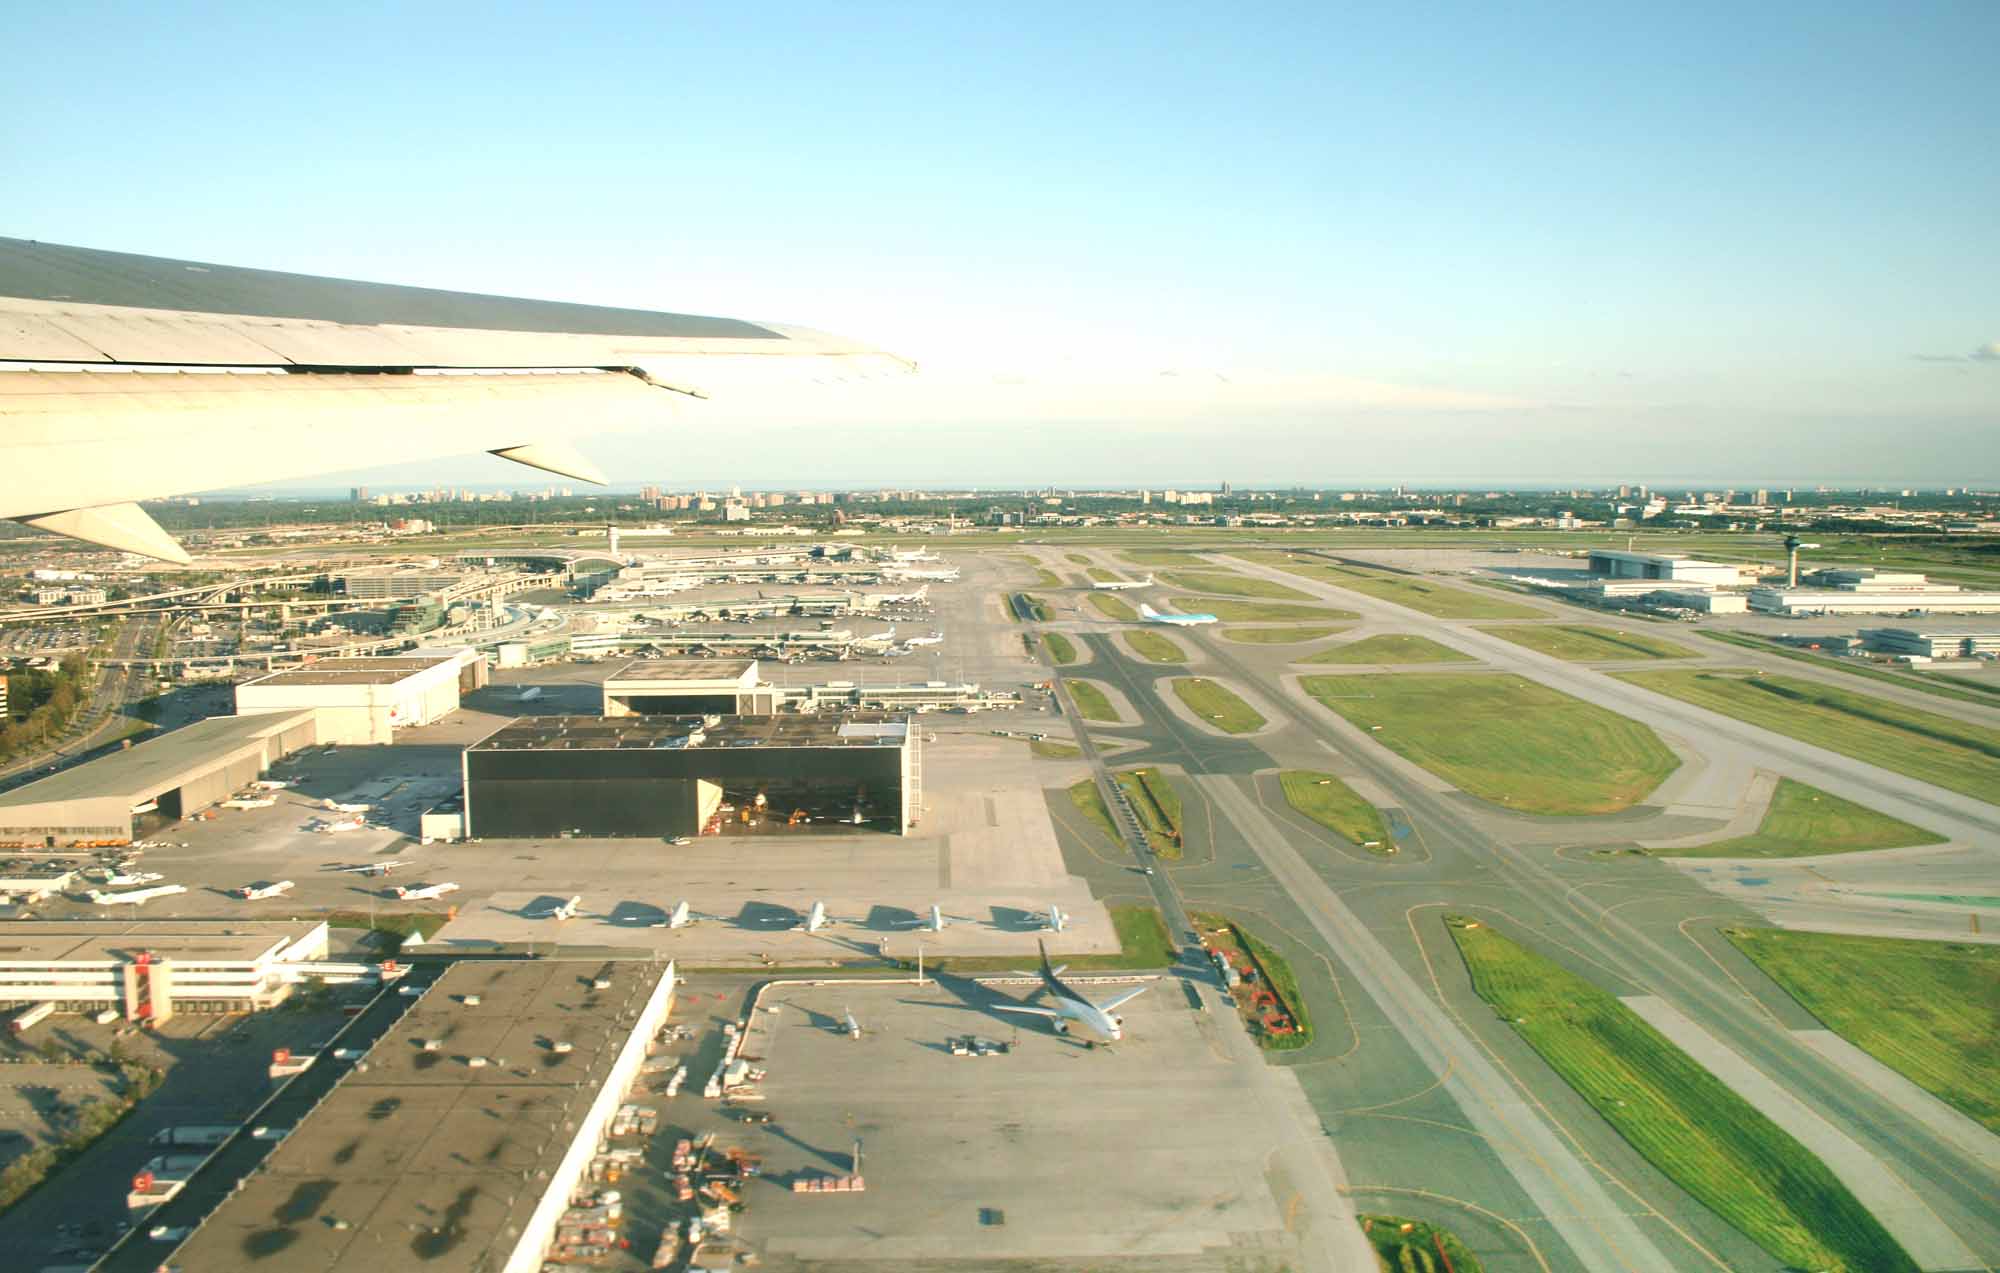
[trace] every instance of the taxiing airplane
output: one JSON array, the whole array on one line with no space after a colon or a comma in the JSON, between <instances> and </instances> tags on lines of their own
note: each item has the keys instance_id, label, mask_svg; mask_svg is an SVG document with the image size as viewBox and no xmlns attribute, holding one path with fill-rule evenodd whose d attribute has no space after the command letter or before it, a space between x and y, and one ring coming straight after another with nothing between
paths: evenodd
<instances>
[{"instance_id":1,"label":"taxiing airplane","mask_svg":"<svg viewBox=\"0 0 2000 1273\"><path fill-rule=\"evenodd\" d=\"M415 887L395 886L392 891L397 898L403 900L434 900L460 889L461 885L455 882L443 882L436 884Z\"/></svg>"},{"instance_id":2,"label":"taxiing airplane","mask_svg":"<svg viewBox=\"0 0 2000 1273\"><path fill-rule=\"evenodd\" d=\"M391 861L341 865L330 868L337 872L354 873L366 876L388 875L396 868L410 864L404 860L389 860Z\"/></svg>"},{"instance_id":3,"label":"taxiing airplane","mask_svg":"<svg viewBox=\"0 0 2000 1273\"><path fill-rule=\"evenodd\" d=\"M235 895L245 900L261 900L274 897L282 896L295 887L294 882L287 880L264 885L247 885L234 890Z\"/></svg>"},{"instance_id":4,"label":"taxiing airplane","mask_svg":"<svg viewBox=\"0 0 2000 1273\"><path fill-rule=\"evenodd\" d=\"M1214 614L1206 613L1164 613L1154 610L1150 605L1142 603L1140 607L1140 615L1143 621L1150 623L1184 626L1212 624L1218 621Z\"/></svg>"},{"instance_id":5,"label":"taxiing airplane","mask_svg":"<svg viewBox=\"0 0 2000 1273\"><path fill-rule=\"evenodd\" d=\"M816 900L812 904L804 921L794 926L791 931L797 931L809 933L818 933L831 925L834 921L829 917L823 902Z\"/></svg>"},{"instance_id":6,"label":"taxiing airplane","mask_svg":"<svg viewBox=\"0 0 2000 1273\"><path fill-rule=\"evenodd\" d=\"M849 1038L858 1040L862 1037L863 1031L861 1026L857 1019L849 1008L843 1007L844 1019L843 1023L844 1031Z\"/></svg>"},{"instance_id":7,"label":"taxiing airplane","mask_svg":"<svg viewBox=\"0 0 2000 1273\"><path fill-rule=\"evenodd\" d=\"M1150 573L1142 580L1121 580L1092 582L1092 590L1107 591L1118 591L1147 588L1155 585L1154 576Z\"/></svg>"},{"instance_id":8,"label":"taxiing airplane","mask_svg":"<svg viewBox=\"0 0 2000 1273\"><path fill-rule=\"evenodd\" d=\"M525 702L532 701L540 697L543 691L540 687L528 687L519 692L517 696L517 701Z\"/></svg>"},{"instance_id":9,"label":"taxiing airplane","mask_svg":"<svg viewBox=\"0 0 2000 1273\"><path fill-rule=\"evenodd\" d=\"M150 884L164 878L163 874L151 872L128 872L111 870L103 873L100 881L108 887L136 886Z\"/></svg>"},{"instance_id":10,"label":"taxiing airplane","mask_svg":"<svg viewBox=\"0 0 2000 1273\"><path fill-rule=\"evenodd\" d=\"M557 905L544 912L542 918L553 919L559 922L566 921L576 916L582 900L580 896L572 896L568 901Z\"/></svg>"},{"instance_id":11,"label":"taxiing airplane","mask_svg":"<svg viewBox=\"0 0 2000 1273\"><path fill-rule=\"evenodd\" d=\"M87 895L90 901L101 906L109 906L126 904L141 905L156 898L186 893L188 889L183 885L169 884L121 893L106 893L92 889Z\"/></svg>"},{"instance_id":12,"label":"taxiing airplane","mask_svg":"<svg viewBox=\"0 0 2000 1273\"><path fill-rule=\"evenodd\" d=\"M549 302L334 279L0 238L0 474L0 516L96 544L186 564L190 557L139 505L142 500L316 475L351 467L357 454L385 465L484 450L528 466L600 484L607 479L570 441L579 431L657 428L681 399L723 390L910 371L909 364L856 344L806 329L731 319Z\"/></svg>"},{"instance_id":13,"label":"taxiing airplane","mask_svg":"<svg viewBox=\"0 0 2000 1273\"><path fill-rule=\"evenodd\" d=\"M1141 984L1100 1003L1092 1002L1060 979L1067 966L1051 968L1044 943L1037 941L1041 956L1039 972L1041 984L1035 993L1048 995L1053 1006L1044 1008L1021 1004L995 1004L996 1010L1018 1014L1040 1016L1049 1020L1058 1034L1068 1034L1071 1023L1080 1024L1108 1041L1122 1040L1122 1019L1113 1014L1115 1009L1144 992L1150 984Z\"/></svg>"}]
</instances>

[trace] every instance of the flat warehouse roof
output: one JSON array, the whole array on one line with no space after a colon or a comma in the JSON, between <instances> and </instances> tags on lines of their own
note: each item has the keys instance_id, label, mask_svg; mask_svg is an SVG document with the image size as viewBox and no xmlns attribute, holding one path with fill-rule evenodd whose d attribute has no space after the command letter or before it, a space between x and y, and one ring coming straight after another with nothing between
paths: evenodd
<instances>
[{"instance_id":1,"label":"flat warehouse roof","mask_svg":"<svg viewBox=\"0 0 2000 1273\"><path fill-rule=\"evenodd\" d=\"M299 685L345 685L390 684L453 662L456 654L442 654L431 657L333 658L320 660L307 666L277 671L245 683L246 686Z\"/></svg>"},{"instance_id":2,"label":"flat warehouse roof","mask_svg":"<svg viewBox=\"0 0 2000 1273\"><path fill-rule=\"evenodd\" d=\"M293 712L209 718L0 795L0 810L62 801L108 797L129 798L132 804L177 786L216 767L259 740L280 734L313 718L310 708Z\"/></svg>"},{"instance_id":3,"label":"flat warehouse roof","mask_svg":"<svg viewBox=\"0 0 2000 1273\"><path fill-rule=\"evenodd\" d=\"M324 921L144 920L109 920L101 921L21 921L0 928L0 965L65 961L120 962L146 949L171 959L253 961L278 946L294 944L311 934Z\"/></svg>"},{"instance_id":4,"label":"flat warehouse roof","mask_svg":"<svg viewBox=\"0 0 2000 1273\"><path fill-rule=\"evenodd\" d=\"M624 665L607 680L607 684L631 681L737 681L758 667L755 660L733 659L671 658L667 659L636 659Z\"/></svg>"},{"instance_id":5,"label":"flat warehouse roof","mask_svg":"<svg viewBox=\"0 0 2000 1273\"><path fill-rule=\"evenodd\" d=\"M702 748L814 748L904 746L909 736L908 716L897 713L874 712L823 716L757 716L753 717L643 716L610 718L575 716L526 717L511 722L469 749L475 752Z\"/></svg>"},{"instance_id":6,"label":"flat warehouse roof","mask_svg":"<svg viewBox=\"0 0 2000 1273\"><path fill-rule=\"evenodd\" d=\"M174 1253L169 1263L186 1269L311 1269L334 1273L370 1273L416 1267L445 1273L489 1271L504 1265L586 1111L598 1095L638 1015L673 965L663 963L536 960L460 963L450 968L319 1104ZM611 983L601 991L591 985L600 975ZM555 1042L568 1042L573 1050L557 1054Z\"/></svg>"}]
</instances>

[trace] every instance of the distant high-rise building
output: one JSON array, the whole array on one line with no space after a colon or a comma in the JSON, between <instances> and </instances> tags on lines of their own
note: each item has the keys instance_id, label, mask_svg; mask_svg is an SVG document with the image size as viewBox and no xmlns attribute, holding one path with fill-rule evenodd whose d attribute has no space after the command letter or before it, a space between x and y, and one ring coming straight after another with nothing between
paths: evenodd
<instances>
[{"instance_id":1,"label":"distant high-rise building","mask_svg":"<svg viewBox=\"0 0 2000 1273\"><path fill-rule=\"evenodd\" d=\"M1769 493L1768 489L1760 488L1755 492L1754 501L1756 505L1763 506L1768 505L1770 501Z\"/></svg>"},{"instance_id":2,"label":"distant high-rise building","mask_svg":"<svg viewBox=\"0 0 2000 1273\"><path fill-rule=\"evenodd\" d=\"M1228 481L1222 481L1220 484L1220 492L1224 497L1229 496L1232 492L1232 484Z\"/></svg>"},{"instance_id":3,"label":"distant high-rise building","mask_svg":"<svg viewBox=\"0 0 2000 1273\"><path fill-rule=\"evenodd\" d=\"M357 486L350 489L350 500L354 502L366 502L369 498L369 488L365 486Z\"/></svg>"}]
</instances>

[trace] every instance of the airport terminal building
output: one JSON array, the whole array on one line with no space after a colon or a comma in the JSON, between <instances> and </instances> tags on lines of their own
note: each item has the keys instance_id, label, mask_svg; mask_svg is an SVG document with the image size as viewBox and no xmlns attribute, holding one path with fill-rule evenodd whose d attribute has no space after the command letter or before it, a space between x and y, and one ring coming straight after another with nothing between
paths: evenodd
<instances>
[{"instance_id":1,"label":"airport terminal building","mask_svg":"<svg viewBox=\"0 0 2000 1273\"><path fill-rule=\"evenodd\" d=\"M9 945L0 954L0 1008L14 1010L46 1003L63 1012L117 1011L123 1020L159 1024L180 1013L232 1013L265 1009L283 1001L305 977L328 975L329 928L324 920L172 920L21 921L8 926ZM359 967L340 966L347 976L358 975Z\"/></svg>"},{"instance_id":2,"label":"airport terminal building","mask_svg":"<svg viewBox=\"0 0 2000 1273\"><path fill-rule=\"evenodd\" d=\"M776 834L871 829L906 834L921 810L919 738L905 715L855 712L834 719L811 716L713 716L533 717L516 720L467 750L464 756L465 833L468 838L671 837L705 834Z\"/></svg>"}]
</instances>

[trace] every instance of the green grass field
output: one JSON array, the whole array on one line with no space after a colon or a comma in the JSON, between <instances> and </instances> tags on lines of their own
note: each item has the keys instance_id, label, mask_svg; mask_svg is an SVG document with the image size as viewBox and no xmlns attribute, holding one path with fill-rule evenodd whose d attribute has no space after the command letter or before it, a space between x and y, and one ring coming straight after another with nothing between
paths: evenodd
<instances>
[{"instance_id":1,"label":"green grass field","mask_svg":"<svg viewBox=\"0 0 2000 1273\"><path fill-rule=\"evenodd\" d=\"M1085 555L1072 552L1065 554L1067 560L1074 564L1089 567L1091 564L1092 559Z\"/></svg>"},{"instance_id":2,"label":"green grass field","mask_svg":"<svg viewBox=\"0 0 2000 1273\"><path fill-rule=\"evenodd\" d=\"M1345 588L1444 619L1532 619L1548 617L1547 612L1495 596L1438 583L1426 577L1323 561L1297 560L1282 551L1250 550L1233 554L1249 560L1271 565L1300 577Z\"/></svg>"},{"instance_id":3,"label":"green grass field","mask_svg":"<svg viewBox=\"0 0 2000 1273\"><path fill-rule=\"evenodd\" d=\"M1029 740L1030 752L1037 757L1051 759L1065 759L1081 756L1081 749L1075 745L1048 740Z\"/></svg>"},{"instance_id":4,"label":"green grass field","mask_svg":"<svg viewBox=\"0 0 2000 1273\"><path fill-rule=\"evenodd\" d=\"M1280 583L1224 571L1179 570L1162 576L1162 581L1174 587L1198 593L1227 596L1304 601L1314 600L1310 594Z\"/></svg>"},{"instance_id":5,"label":"green grass field","mask_svg":"<svg viewBox=\"0 0 2000 1273\"><path fill-rule=\"evenodd\" d=\"M1992 1131L2000 1134L2000 1050L1994 1043L1994 1023L2000 1019L2000 946L1855 936L1756 928L1723 930L1733 944L1831 1030Z\"/></svg>"},{"instance_id":6,"label":"green grass field","mask_svg":"<svg viewBox=\"0 0 2000 1273\"><path fill-rule=\"evenodd\" d=\"M1313 664L1368 664L1391 665L1462 662L1477 662L1473 657L1424 637L1407 634L1383 634L1337 645L1298 662Z\"/></svg>"},{"instance_id":7,"label":"green grass field","mask_svg":"<svg viewBox=\"0 0 2000 1273\"><path fill-rule=\"evenodd\" d=\"M1295 1024L1297 1032L1287 1035L1272 1035L1257 1029L1255 1036L1259 1046L1269 1050L1298 1050L1309 1046L1313 1037L1313 1025L1295 974L1286 959L1269 945L1237 924L1220 915L1209 912L1190 912L1189 919L1200 929L1212 930L1225 929L1240 951L1247 953L1254 959Z\"/></svg>"},{"instance_id":8,"label":"green grass field","mask_svg":"<svg viewBox=\"0 0 2000 1273\"><path fill-rule=\"evenodd\" d=\"M1748 836L1693 847L1651 850L1655 855L1673 857L1770 858L1821 855L1938 843L1946 838L1791 779L1780 779L1766 814L1757 831Z\"/></svg>"},{"instance_id":9,"label":"green grass field","mask_svg":"<svg viewBox=\"0 0 2000 1273\"><path fill-rule=\"evenodd\" d=\"M1175 678L1172 683L1173 692L1189 709L1228 733L1247 733L1261 728L1268 722L1238 695L1221 685L1203 677Z\"/></svg>"},{"instance_id":10,"label":"green grass field","mask_svg":"<svg viewBox=\"0 0 2000 1273\"><path fill-rule=\"evenodd\" d=\"M1037 577L1036 586L1052 589L1063 586L1063 581L1060 576L1045 568L1037 566L1036 571Z\"/></svg>"},{"instance_id":11,"label":"green grass field","mask_svg":"<svg viewBox=\"0 0 2000 1273\"><path fill-rule=\"evenodd\" d=\"M1292 808L1355 845L1386 856L1392 848L1388 827L1380 811L1334 775L1308 770L1286 770L1279 774L1282 792Z\"/></svg>"},{"instance_id":12,"label":"green grass field","mask_svg":"<svg viewBox=\"0 0 2000 1273\"><path fill-rule=\"evenodd\" d=\"M1617 812L1641 801L1678 766L1679 761L1645 725L1517 676L1387 673L1358 676L1310 676L1301 679L1301 688L1384 745L1475 796L1523 813L1570 815Z\"/></svg>"},{"instance_id":13,"label":"green grass field","mask_svg":"<svg viewBox=\"0 0 2000 1273\"><path fill-rule=\"evenodd\" d=\"M1119 723L1122 719L1101 689L1090 682L1069 677L1065 682L1077 709L1085 720L1104 723Z\"/></svg>"},{"instance_id":14,"label":"green grass field","mask_svg":"<svg viewBox=\"0 0 2000 1273\"><path fill-rule=\"evenodd\" d=\"M1096 582L1115 582L1120 577L1114 572L1101 567L1090 567L1086 572L1090 579Z\"/></svg>"},{"instance_id":15,"label":"green grass field","mask_svg":"<svg viewBox=\"0 0 2000 1273\"><path fill-rule=\"evenodd\" d=\"M1483 1266L1474 1254L1450 1231L1423 1221L1379 1214L1363 1214L1357 1217L1380 1261L1381 1273L1483 1273Z\"/></svg>"},{"instance_id":16,"label":"green grass field","mask_svg":"<svg viewBox=\"0 0 2000 1273\"><path fill-rule=\"evenodd\" d=\"M1915 1273L1917 1266L1826 1166L1783 1130L1606 991L1484 925L1454 918L1447 923L1479 993L1538 1054L1643 1156L1678 1185L1788 1267L1854 1273Z\"/></svg>"},{"instance_id":17,"label":"green grass field","mask_svg":"<svg viewBox=\"0 0 2000 1273\"><path fill-rule=\"evenodd\" d=\"M1115 773L1113 777L1134 809L1146 833L1149 846L1162 859L1179 860L1182 855L1182 805L1178 794L1157 769L1149 768Z\"/></svg>"},{"instance_id":18,"label":"green grass field","mask_svg":"<svg viewBox=\"0 0 2000 1273\"><path fill-rule=\"evenodd\" d=\"M1203 598L1187 596L1173 596L1169 604L1176 612L1209 613L1226 622L1295 622L1334 619L1356 619L1360 617L1356 612L1341 609L1267 601Z\"/></svg>"},{"instance_id":19,"label":"green grass field","mask_svg":"<svg viewBox=\"0 0 2000 1273\"><path fill-rule=\"evenodd\" d=\"M1222 636L1231 641L1248 644L1295 644L1316 640L1348 630L1349 625L1307 625L1280 627L1228 627L1222 631Z\"/></svg>"},{"instance_id":20,"label":"green grass field","mask_svg":"<svg viewBox=\"0 0 2000 1273\"><path fill-rule=\"evenodd\" d=\"M1136 621L1139 615L1127 602L1112 594L1092 591L1088 596L1089 603L1108 619L1129 622Z\"/></svg>"},{"instance_id":21,"label":"green grass field","mask_svg":"<svg viewBox=\"0 0 2000 1273\"><path fill-rule=\"evenodd\" d=\"M1074 645L1065 634L1054 632L1043 633L1043 640L1054 662L1060 665L1067 665L1076 661L1077 653Z\"/></svg>"},{"instance_id":22,"label":"green grass field","mask_svg":"<svg viewBox=\"0 0 2000 1273\"><path fill-rule=\"evenodd\" d=\"M1659 670L1618 673L1623 680L1863 761L1993 803L2000 800L2000 731L1812 681L1780 675L1738 671Z\"/></svg>"},{"instance_id":23,"label":"green grass field","mask_svg":"<svg viewBox=\"0 0 2000 1273\"><path fill-rule=\"evenodd\" d=\"M1009 616L1019 621L1019 610L1024 607L1031 618L1037 621L1046 621L1049 617L1045 602L1040 598L1024 593L1017 593L1014 598L1017 604L1009 606Z\"/></svg>"},{"instance_id":24,"label":"green grass field","mask_svg":"<svg viewBox=\"0 0 2000 1273\"><path fill-rule=\"evenodd\" d=\"M370 913L361 911L336 911L326 916L329 927L372 930L379 935L381 943L377 950L385 954L396 954L412 936L419 938L419 945L431 938L448 922L448 916L441 912Z\"/></svg>"},{"instance_id":25,"label":"green grass field","mask_svg":"<svg viewBox=\"0 0 2000 1273\"><path fill-rule=\"evenodd\" d=\"M1120 556L1136 565L1152 567L1163 566L1174 567L1199 566L1205 564L1195 560L1192 554L1201 550L1196 548L1178 549L1133 548L1121 551Z\"/></svg>"},{"instance_id":26,"label":"green grass field","mask_svg":"<svg viewBox=\"0 0 2000 1273\"><path fill-rule=\"evenodd\" d=\"M1746 634L1705 630L1701 635L1713 640L1809 665L1838 671L1851 676L1918 691L1937 697L1988 706L2000 701L2000 680L1985 673L1970 674L1900 671L1847 657L1812 653Z\"/></svg>"},{"instance_id":27,"label":"green grass field","mask_svg":"<svg viewBox=\"0 0 2000 1273\"><path fill-rule=\"evenodd\" d=\"M1115 826L1094 778L1085 778L1071 785L1067 790L1070 800L1080 814L1115 845L1121 838Z\"/></svg>"},{"instance_id":28,"label":"green grass field","mask_svg":"<svg viewBox=\"0 0 2000 1273\"><path fill-rule=\"evenodd\" d=\"M1138 630L1126 634L1126 640L1133 650L1153 663L1186 663L1187 653L1171 639L1157 632L1144 630Z\"/></svg>"},{"instance_id":29,"label":"green grass field","mask_svg":"<svg viewBox=\"0 0 2000 1273\"><path fill-rule=\"evenodd\" d=\"M1550 656L1574 662L1644 659L1673 659L1699 657L1696 651L1649 635L1588 625L1521 625L1484 628L1487 633Z\"/></svg>"}]
</instances>

